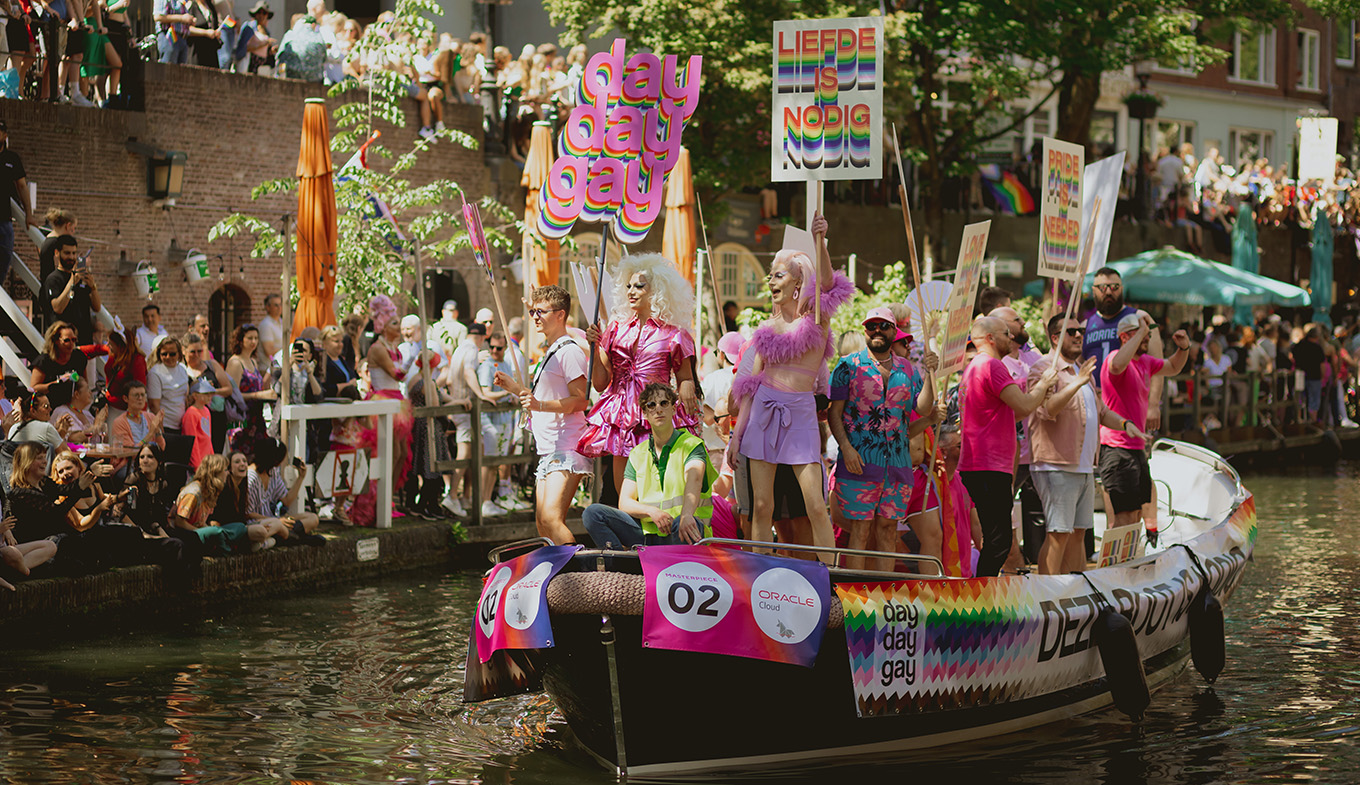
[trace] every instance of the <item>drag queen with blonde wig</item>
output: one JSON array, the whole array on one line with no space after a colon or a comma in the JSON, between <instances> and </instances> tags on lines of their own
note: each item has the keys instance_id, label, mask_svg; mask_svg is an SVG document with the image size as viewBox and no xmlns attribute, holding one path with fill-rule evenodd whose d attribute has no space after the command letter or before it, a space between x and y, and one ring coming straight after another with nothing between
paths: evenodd
<instances>
[{"instance_id":1,"label":"drag queen with blonde wig","mask_svg":"<svg viewBox=\"0 0 1360 785\"><path fill-rule=\"evenodd\" d=\"M803 251L781 249L772 262L769 278L773 315L754 332L748 350L756 353L752 372L735 380L732 395L739 401L740 415L733 441L741 454L749 459L754 540L769 541L772 535L775 469L780 464L791 465L798 480L811 524L814 546L834 546L834 539L826 501L822 443L815 400L819 379L824 385L828 360L834 352L829 324L836 310L853 296L854 286L844 275L833 271L825 242L826 220L818 212L812 224L818 258L816 266ZM820 322L815 319L814 293L821 297Z\"/></svg>"},{"instance_id":2,"label":"drag queen with blonde wig","mask_svg":"<svg viewBox=\"0 0 1360 785\"><path fill-rule=\"evenodd\" d=\"M655 382L674 384L681 397L673 418L675 427L696 431L699 409L693 372L694 340L687 327L692 323L695 308L693 291L672 262L658 253L623 256L613 273L615 284L615 311L603 331L593 324L587 331L588 338L598 346L594 354L593 386L602 396L587 415L587 426L577 450L587 457L613 456L615 490L622 486L624 466L631 450L649 434L638 402L645 386Z\"/></svg>"}]
</instances>

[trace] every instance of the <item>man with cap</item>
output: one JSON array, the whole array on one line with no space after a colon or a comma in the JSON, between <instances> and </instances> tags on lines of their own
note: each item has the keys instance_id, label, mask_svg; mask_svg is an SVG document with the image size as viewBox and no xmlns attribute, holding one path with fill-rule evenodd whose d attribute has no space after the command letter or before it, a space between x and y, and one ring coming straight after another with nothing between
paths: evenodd
<instances>
[{"instance_id":1,"label":"man with cap","mask_svg":"<svg viewBox=\"0 0 1360 785\"><path fill-rule=\"evenodd\" d=\"M1168 360L1159 359L1148 352L1153 323L1149 315L1140 312L1127 314L1121 318L1116 327L1122 348L1107 357L1100 371L1102 398L1107 407L1125 419L1137 424L1147 422L1151 381L1158 376L1173 376L1181 371L1188 357L1189 338L1183 329L1172 335L1178 351ZM1132 525L1141 517L1143 505L1152 499L1152 485L1145 448L1146 434L1135 435L1103 426L1100 430L1099 473L1111 505L1108 511L1113 513L1112 527ZM1149 529L1149 538L1155 544L1156 530Z\"/></svg>"},{"instance_id":2,"label":"man with cap","mask_svg":"<svg viewBox=\"0 0 1360 785\"><path fill-rule=\"evenodd\" d=\"M459 312L457 301L449 299L442 304L441 318L429 327L430 340L437 346L447 358L463 343L468 333L467 327L458 320Z\"/></svg>"},{"instance_id":3,"label":"man with cap","mask_svg":"<svg viewBox=\"0 0 1360 785\"><path fill-rule=\"evenodd\" d=\"M906 517L913 484L909 428L913 411L919 416L933 415L935 400L934 389L917 366L892 351L892 344L904 335L888 307L872 308L863 320L867 349L840 359L831 375L828 425L840 449L836 465L834 498L843 519L849 523L849 548L862 549L871 544L874 549L889 552L896 550L896 522ZM922 537L922 552L939 557L941 541L938 533ZM865 559L849 556L844 566L853 569L863 568ZM936 357L927 350L922 362L930 369L936 364ZM871 565L874 569L891 570L891 564ZM924 428L931 420L919 419L916 429Z\"/></svg>"},{"instance_id":4,"label":"man with cap","mask_svg":"<svg viewBox=\"0 0 1360 785\"><path fill-rule=\"evenodd\" d=\"M237 47L237 57L243 57L239 53L243 47L249 58L247 69L250 73L258 73L264 76L271 76L274 64L274 56L278 42L269 35L267 22L275 16L267 2L260 0L249 11L251 20L244 25Z\"/></svg>"}]
</instances>

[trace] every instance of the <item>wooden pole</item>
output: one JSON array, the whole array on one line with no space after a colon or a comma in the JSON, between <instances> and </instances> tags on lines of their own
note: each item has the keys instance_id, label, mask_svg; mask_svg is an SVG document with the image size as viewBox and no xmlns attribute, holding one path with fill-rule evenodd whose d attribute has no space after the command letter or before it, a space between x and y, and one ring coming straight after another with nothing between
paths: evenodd
<instances>
[{"instance_id":1,"label":"wooden pole","mask_svg":"<svg viewBox=\"0 0 1360 785\"><path fill-rule=\"evenodd\" d=\"M488 270L494 302L504 331L508 329L508 323L499 288L499 282L488 266ZM529 385L527 371L523 364L518 361L516 353L506 350L510 355L515 374L521 385L527 389ZM505 338L509 342L508 331Z\"/></svg>"},{"instance_id":2,"label":"wooden pole","mask_svg":"<svg viewBox=\"0 0 1360 785\"><path fill-rule=\"evenodd\" d=\"M282 407L289 406L291 394L292 357L291 348L291 333L293 318L293 309L291 303L291 281L294 262L294 251L291 232L292 214L286 213L283 217L283 232L284 260L281 278L282 309L284 317L282 333L286 343L281 348L281 387L279 420L281 441L288 445L288 422L282 417Z\"/></svg>"},{"instance_id":3,"label":"wooden pole","mask_svg":"<svg viewBox=\"0 0 1360 785\"><path fill-rule=\"evenodd\" d=\"M814 273L813 284L814 310L814 322L820 326L821 319L820 300L820 282L818 278L820 263L821 246L825 241L824 237L819 239L816 251L818 258L812 260ZM822 181L818 180L815 184L816 198L816 214L822 214L824 189ZM811 225L808 230L811 231Z\"/></svg>"},{"instance_id":4,"label":"wooden pole","mask_svg":"<svg viewBox=\"0 0 1360 785\"><path fill-rule=\"evenodd\" d=\"M437 406L441 403L436 392L432 378L426 351L429 347L427 298L425 291L425 281L420 244L416 239L413 250L413 259L415 271L418 307L421 319L421 340L418 345L417 357L419 362L425 406ZM427 459L432 466L435 459L436 451L435 430L432 418L426 418L426 439Z\"/></svg>"},{"instance_id":5,"label":"wooden pole","mask_svg":"<svg viewBox=\"0 0 1360 785\"><path fill-rule=\"evenodd\" d=\"M592 325L598 325L601 307L603 281L605 276L606 253L610 235L609 223L605 223L602 228L597 271L594 311L591 322ZM593 370L595 362L595 354L596 348L595 344L591 342L590 351L590 361L588 365L588 392L593 389Z\"/></svg>"},{"instance_id":6,"label":"wooden pole","mask_svg":"<svg viewBox=\"0 0 1360 785\"><path fill-rule=\"evenodd\" d=\"M1101 199L1097 196L1094 202L1091 220L1091 229L1088 233L1077 270L1077 275L1067 306L1062 324L1064 331L1066 322L1071 319L1076 302L1080 299L1085 275L1089 266L1091 253L1094 241L1094 227L1102 206ZM1056 344L1050 347L1050 353L1053 358L1052 363L1057 361L1059 346ZM1057 279L1055 279L1055 294L1057 289Z\"/></svg>"}]
</instances>

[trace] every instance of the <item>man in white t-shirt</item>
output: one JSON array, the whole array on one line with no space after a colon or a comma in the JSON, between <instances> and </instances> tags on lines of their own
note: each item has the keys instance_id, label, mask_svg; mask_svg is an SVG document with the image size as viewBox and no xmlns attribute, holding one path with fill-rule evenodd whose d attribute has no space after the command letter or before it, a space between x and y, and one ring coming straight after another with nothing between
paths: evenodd
<instances>
[{"instance_id":1,"label":"man in white t-shirt","mask_svg":"<svg viewBox=\"0 0 1360 785\"><path fill-rule=\"evenodd\" d=\"M282 312L281 296L277 294L271 294L265 297L266 316L260 320L257 326L262 350L266 356L271 358L283 348L283 334L281 318Z\"/></svg>"},{"instance_id":2,"label":"man in white t-shirt","mask_svg":"<svg viewBox=\"0 0 1360 785\"><path fill-rule=\"evenodd\" d=\"M537 287L532 293L530 313L547 346L544 358L533 371L528 389L502 372L496 374L495 383L519 396L528 413L539 456L536 478L536 519L539 534L558 544L572 543L575 539L566 524L567 515L581 479L592 474L593 462L575 450L585 426L585 412L589 406L586 353L566 332L566 319L571 310L571 295L560 286Z\"/></svg>"},{"instance_id":3,"label":"man in white t-shirt","mask_svg":"<svg viewBox=\"0 0 1360 785\"><path fill-rule=\"evenodd\" d=\"M1157 194L1157 199L1159 206L1184 180L1184 161L1173 149L1169 151L1156 162L1156 172L1159 180Z\"/></svg>"},{"instance_id":4,"label":"man in white t-shirt","mask_svg":"<svg viewBox=\"0 0 1360 785\"><path fill-rule=\"evenodd\" d=\"M483 348L486 338L486 329L480 324L473 324L468 331L468 337L455 351L441 374L439 382L448 392L452 401L470 404L472 397L486 398L478 379L479 354ZM456 459L465 460L471 456L471 445L472 423L470 414L454 414L451 419L455 428ZM464 469L455 469L449 479L449 493L441 504L454 515L460 517L466 515L466 508L455 494L465 471ZM470 492L470 486L465 491Z\"/></svg>"},{"instance_id":5,"label":"man in white t-shirt","mask_svg":"<svg viewBox=\"0 0 1360 785\"><path fill-rule=\"evenodd\" d=\"M458 304L454 299L448 299L442 305L441 319L433 323L429 329L429 336L432 343L432 348L438 349L448 359L467 337L467 327L458 320L459 313Z\"/></svg>"},{"instance_id":6,"label":"man in white t-shirt","mask_svg":"<svg viewBox=\"0 0 1360 785\"><path fill-rule=\"evenodd\" d=\"M167 331L160 323L160 309L156 304L151 303L144 306L142 310L143 325L137 328L135 336L138 351L146 358L148 367L152 366L156 362L153 353L155 346L161 338L167 335Z\"/></svg>"}]
</instances>

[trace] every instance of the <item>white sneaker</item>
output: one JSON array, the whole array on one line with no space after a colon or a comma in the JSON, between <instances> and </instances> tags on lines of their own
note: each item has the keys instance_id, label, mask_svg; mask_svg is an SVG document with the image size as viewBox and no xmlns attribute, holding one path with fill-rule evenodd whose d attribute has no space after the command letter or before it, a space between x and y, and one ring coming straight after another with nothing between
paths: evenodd
<instances>
[{"instance_id":1,"label":"white sneaker","mask_svg":"<svg viewBox=\"0 0 1360 785\"><path fill-rule=\"evenodd\" d=\"M428 139L432 139L435 134L434 129L428 126L425 126L420 129L418 133L421 138Z\"/></svg>"},{"instance_id":2,"label":"white sneaker","mask_svg":"<svg viewBox=\"0 0 1360 785\"><path fill-rule=\"evenodd\" d=\"M508 511L502 508L493 501L489 500L482 504L481 509L481 513L482 517L494 517L506 515Z\"/></svg>"},{"instance_id":3,"label":"white sneaker","mask_svg":"<svg viewBox=\"0 0 1360 785\"><path fill-rule=\"evenodd\" d=\"M275 537L268 537L264 541L252 543L251 552L256 552L268 549L274 547L276 543Z\"/></svg>"},{"instance_id":4,"label":"white sneaker","mask_svg":"<svg viewBox=\"0 0 1360 785\"><path fill-rule=\"evenodd\" d=\"M521 511L529 509L531 505L529 502L516 496L505 496L496 501L498 504L509 511Z\"/></svg>"},{"instance_id":5,"label":"white sneaker","mask_svg":"<svg viewBox=\"0 0 1360 785\"><path fill-rule=\"evenodd\" d=\"M445 130L445 125L443 121L437 121L434 127L437 132L441 132Z\"/></svg>"},{"instance_id":6,"label":"white sneaker","mask_svg":"<svg viewBox=\"0 0 1360 785\"><path fill-rule=\"evenodd\" d=\"M96 106L92 101L85 97L83 93L76 92L71 95L71 103L77 107L92 108Z\"/></svg>"},{"instance_id":7,"label":"white sneaker","mask_svg":"<svg viewBox=\"0 0 1360 785\"><path fill-rule=\"evenodd\" d=\"M442 507L455 517L467 517L468 513L459 499L451 496L446 496L441 502Z\"/></svg>"}]
</instances>

